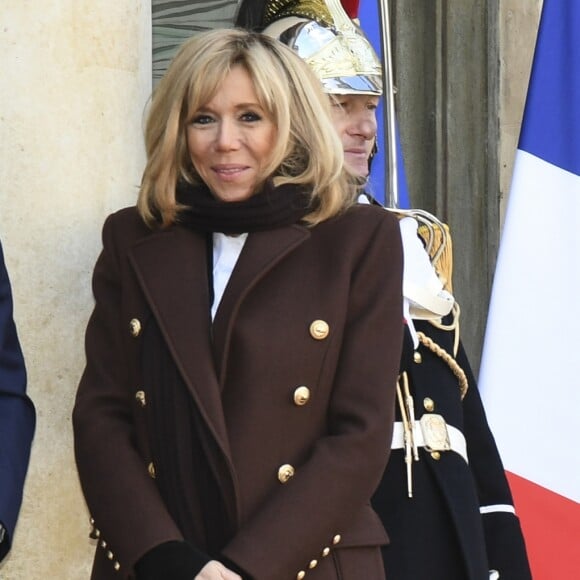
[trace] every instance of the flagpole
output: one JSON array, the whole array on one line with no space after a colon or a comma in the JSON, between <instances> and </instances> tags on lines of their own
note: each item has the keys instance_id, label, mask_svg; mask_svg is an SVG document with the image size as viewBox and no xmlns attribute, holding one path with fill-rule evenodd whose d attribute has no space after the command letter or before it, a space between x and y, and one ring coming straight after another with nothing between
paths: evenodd
<instances>
[{"instance_id":1,"label":"flagpole","mask_svg":"<svg viewBox=\"0 0 580 580\"><path fill-rule=\"evenodd\" d=\"M386 148L387 161L384 168L385 174L385 182L387 189L385 198L387 206L391 208L397 208L399 204L398 172L397 163L396 131L393 76L389 10L389 0L377 0L380 19L381 53L383 69L382 80L384 101L382 118L383 124L383 131Z\"/></svg>"}]
</instances>

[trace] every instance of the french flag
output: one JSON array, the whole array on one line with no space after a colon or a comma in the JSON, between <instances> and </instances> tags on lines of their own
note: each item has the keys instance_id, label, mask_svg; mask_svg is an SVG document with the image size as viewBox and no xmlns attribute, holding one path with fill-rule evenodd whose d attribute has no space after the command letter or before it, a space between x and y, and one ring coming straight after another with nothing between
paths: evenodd
<instances>
[{"instance_id":1,"label":"french flag","mask_svg":"<svg viewBox=\"0 0 580 580\"><path fill-rule=\"evenodd\" d=\"M479 383L489 420L507 471L525 536L534 579L545 580L580 578L580 181L580 2L576 0L544 0L528 92L494 281L485 339Z\"/></svg>"}]
</instances>

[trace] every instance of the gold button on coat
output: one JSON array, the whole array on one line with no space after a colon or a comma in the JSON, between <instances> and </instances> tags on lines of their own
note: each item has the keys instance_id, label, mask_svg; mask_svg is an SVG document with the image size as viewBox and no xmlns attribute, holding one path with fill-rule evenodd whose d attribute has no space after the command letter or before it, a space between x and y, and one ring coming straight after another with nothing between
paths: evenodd
<instances>
[{"instance_id":1,"label":"gold button on coat","mask_svg":"<svg viewBox=\"0 0 580 580\"><path fill-rule=\"evenodd\" d=\"M413 355L413 359L415 363L419 364L422 363L422 354L417 351L415 351Z\"/></svg>"},{"instance_id":2,"label":"gold button on coat","mask_svg":"<svg viewBox=\"0 0 580 580\"><path fill-rule=\"evenodd\" d=\"M435 460L440 460L441 456L441 453L438 451L435 451L431 452L431 457Z\"/></svg>"},{"instance_id":3,"label":"gold button on coat","mask_svg":"<svg viewBox=\"0 0 580 580\"><path fill-rule=\"evenodd\" d=\"M423 401L423 405L425 410L429 412L431 412L435 409L435 405L434 401L430 398L429 397L425 397Z\"/></svg>"},{"instance_id":4,"label":"gold button on coat","mask_svg":"<svg viewBox=\"0 0 580 580\"><path fill-rule=\"evenodd\" d=\"M140 404L143 408L146 404L146 398L144 390L140 390L135 393L135 397L136 399Z\"/></svg>"},{"instance_id":5,"label":"gold button on coat","mask_svg":"<svg viewBox=\"0 0 580 580\"><path fill-rule=\"evenodd\" d=\"M329 327L328 323L323 320L316 320L311 323L309 330L312 337L316 340L323 340L328 336L329 332Z\"/></svg>"},{"instance_id":6,"label":"gold button on coat","mask_svg":"<svg viewBox=\"0 0 580 580\"><path fill-rule=\"evenodd\" d=\"M310 397L310 389L305 386L300 386L295 389L293 396L294 403L298 406L303 406L309 401Z\"/></svg>"},{"instance_id":7,"label":"gold button on coat","mask_svg":"<svg viewBox=\"0 0 580 580\"><path fill-rule=\"evenodd\" d=\"M142 328L141 323L137 318L132 318L129 324L131 335L134 337L138 337L140 333Z\"/></svg>"},{"instance_id":8,"label":"gold button on coat","mask_svg":"<svg viewBox=\"0 0 580 580\"><path fill-rule=\"evenodd\" d=\"M295 470L293 466L289 464L284 464L279 468L278 473L278 479L281 483L285 483L294 476Z\"/></svg>"},{"instance_id":9,"label":"gold button on coat","mask_svg":"<svg viewBox=\"0 0 580 580\"><path fill-rule=\"evenodd\" d=\"M113 567L115 571L119 571L121 566L119 562L115 562Z\"/></svg>"},{"instance_id":10,"label":"gold button on coat","mask_svg":"<svg viewBox=\"0 0 580 580\"><path fill-rule=\"evenodd\" d=\"M298 572L297 577L296 575L297 580L303 580L305 578L306 574L306 572L302 570Z\"/></svg>"},{"instance_id":11,"label":"gold button on coat","mask_svg":"<svg viewBox=\"0 0 580 580\"><path fill-rule=\"evenodd\" d=\"M156 475L155 466L153 462L150 462L148 466L148 470L149 476L153 479L157 478L156 477Z\"/></svg>"},{"instance_id":12,"label":"gold button on coat","mask_svg":"<svg viewBox=\"0 0 580 580\"><path fill-rule=\"evenodd\" d=\"M310 569L314 569L318 564L318 561L315 559L314 559L310 561L309 566Z\"/></svg>"},{"instance_id":13,"label":"gold button on coat","mask_svg":"<svg viewBox=\"0 0 580 580\"><path fill-rule=\"evenodd\" d=\"M330 548L329 547L325 547L322 551L322 557L326 557L328 556L330 552Z\"/></svg>"},{"instance_id":14,"label":"gold button on coat","mask_svg":"<svg viewBox=\"0 0 580 580\"><path fill-rule=\"evenodd\" d=\"M335 546L336 545L341 542L341 536L340 534L336 534L333 538L332 542Z\"/></svg>"}]
</instances>

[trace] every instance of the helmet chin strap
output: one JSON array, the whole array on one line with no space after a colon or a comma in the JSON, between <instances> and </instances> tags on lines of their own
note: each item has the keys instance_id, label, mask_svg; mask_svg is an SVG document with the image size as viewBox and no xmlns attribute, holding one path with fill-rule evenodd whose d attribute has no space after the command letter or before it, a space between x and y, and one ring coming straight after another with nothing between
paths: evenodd
<instances>
[{"instance_id":1,"label":"helmet chin strap","mask_svg":"<svg viewBox=\"0 0 580 580\"><path fill-rule=\"evenodd\" d=\"M368 165L369 175L370 175L372 164L372 162L374 158L377 154L379 150L377 136L375 136L373 146L368 159Z\"/></svg>"}]
</instances>

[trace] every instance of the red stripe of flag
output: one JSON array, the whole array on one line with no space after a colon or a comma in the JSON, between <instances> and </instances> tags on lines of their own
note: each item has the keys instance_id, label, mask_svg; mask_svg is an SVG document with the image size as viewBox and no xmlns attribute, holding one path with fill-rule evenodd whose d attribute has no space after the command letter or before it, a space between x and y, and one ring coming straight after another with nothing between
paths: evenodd
<instances>
[{"instance_id":1,"label":"red stripe of flag","mask_svg":"<svg viewBox=\"0 0 580 580\"><path fill-rule=\"evenodd\" d=\"M580 504L507 471L508 478L524 534L534 580L571 580L580 577Z\"/></svg>"}]
</instances>

